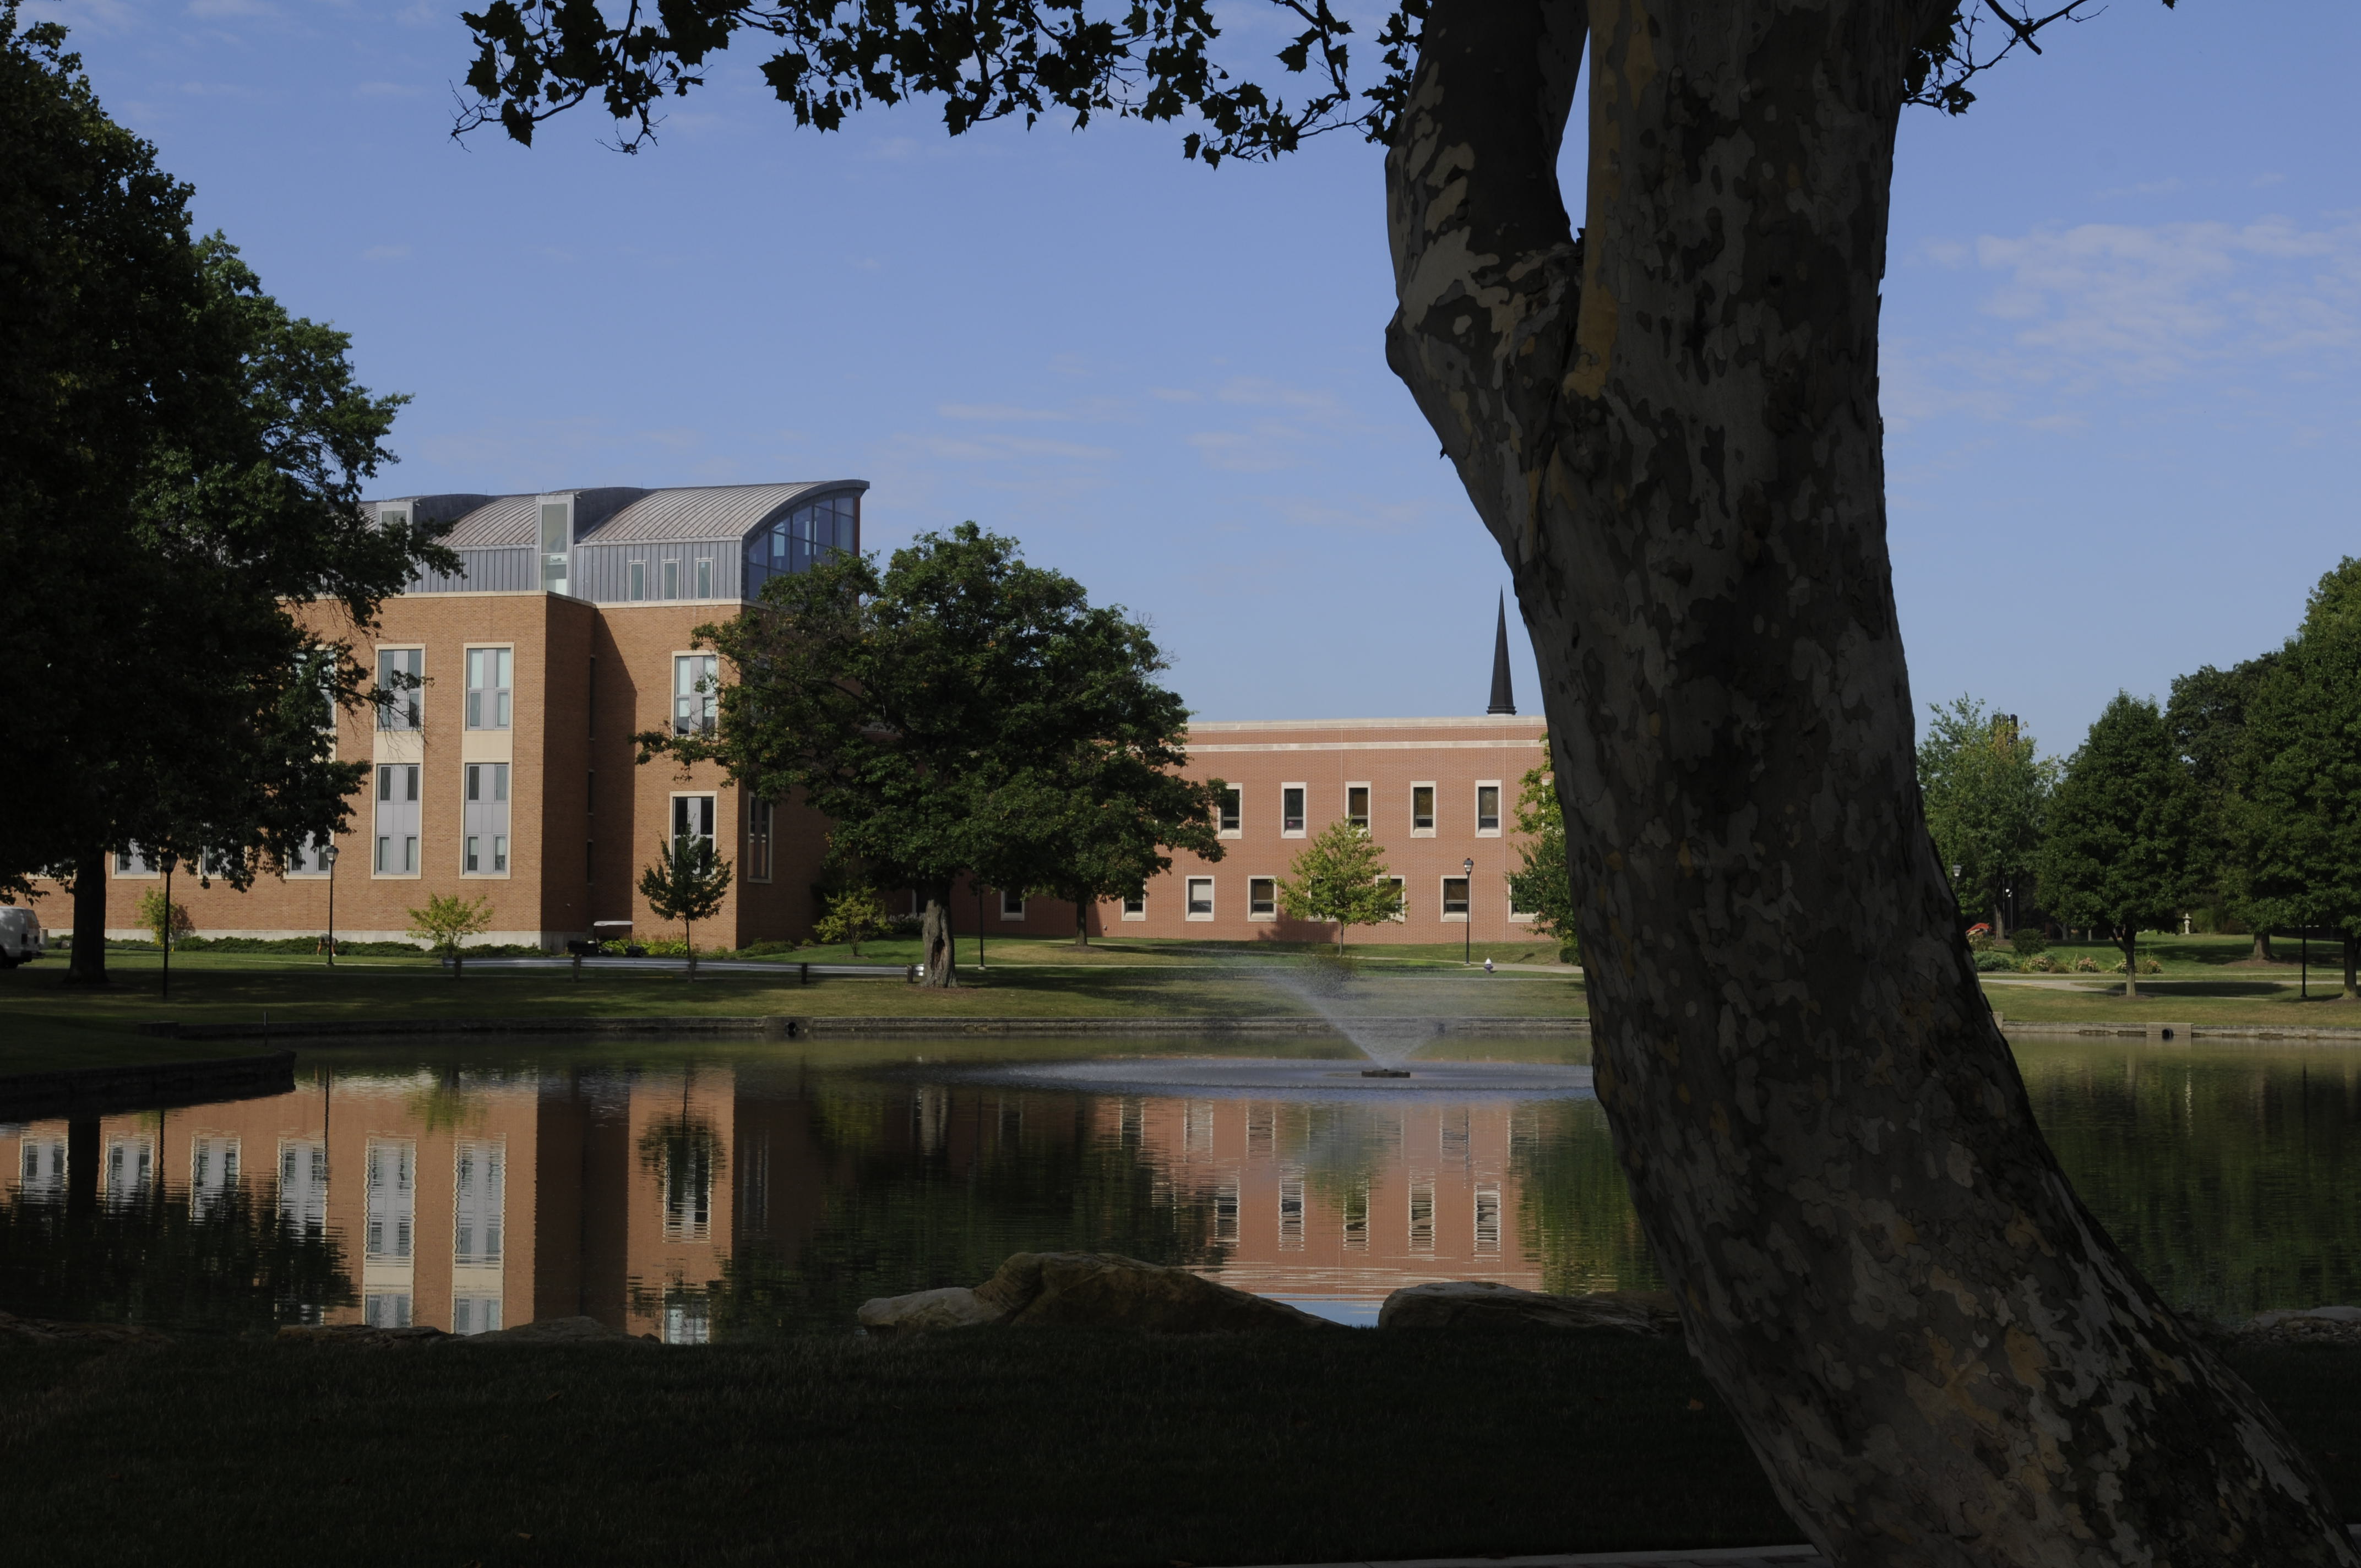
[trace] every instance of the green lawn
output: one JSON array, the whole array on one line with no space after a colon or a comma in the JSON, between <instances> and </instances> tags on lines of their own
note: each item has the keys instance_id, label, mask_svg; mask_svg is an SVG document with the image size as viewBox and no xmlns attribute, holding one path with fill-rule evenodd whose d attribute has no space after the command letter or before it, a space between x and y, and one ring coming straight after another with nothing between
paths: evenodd
<instances>
[{"instance_id":1,"label":"green lawn","mask_svg":"<svg viewBox=\"0 0 2361 1568\"><path fill-rule=\"evenodd\" d=\"M0 1405L10 1420L8 1541L24 1562L380 1560L512 1564L671 1561L976 1567L1311 1562L1764 1544L1802 1539L1679 1343L1602 1335L1514 1336L1341 1331L1303 1335L1157 1338L1113 1332L976 1331L907 1343L819 1336L757 1348L346 1346L192 1339L157 1348L0 1349ZM2361 1351L2303 1347L2233 1352L2232 1359L2346 1497L2361 1497Z\"/></svg>"}]
</instances>

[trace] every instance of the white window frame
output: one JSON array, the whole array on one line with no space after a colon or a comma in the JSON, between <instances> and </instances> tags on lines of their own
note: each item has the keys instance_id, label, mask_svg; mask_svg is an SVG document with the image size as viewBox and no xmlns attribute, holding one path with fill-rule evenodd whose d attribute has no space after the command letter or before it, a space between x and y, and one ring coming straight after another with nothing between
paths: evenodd
<instances>
[{"instance_id":1,"label":"white window frame","mask_svg":"<svg viewBox=\"0 0 2361 1568\"><path fill-rule=\"evenodd\" d=\"M1474 810L1475 836L1480 838L1499 838L1502 836L1505 817L1505 796L1501 780L1480 780L1475 781ZM1495 811L1492 828L1483 827L1482 793L1487 787L1495 791Z\"/></svg>"},{"instance_id":2,"label":"white window frame","mask_svg":"<svg viewBox=\"0 0 2361 1568\"><path fill-rule=\"evenodd\" d=\"M1374 831L1374 789L1367 781L1349 781L1345 784L1344 795L1345 816L1348 821L1353 821L1366 832ZM1352 796L1355 790L1364 791L1363 812L1356 819L1352 813Z\"/></svg>"},{"instance_id":3,"label":"white window frame","mask_svg":"<svg viewBox=\"0 0 2361 1568\"><path fill-rule=\"evenodd\" d=\"M711 555L700 555L694 558L695 598L702 602L714 598L715 562Z\"/></svg>"},{"instance_id":4,"label":"white window frame","mask_svg":"<svg viewBox=\"0 0 2361 1568\"><path fill-rule=\"evenodd\" d=\"M1279 915L1278 899L1278 878L1269 876L1248 877L1248 919L1253 920L1268 919L1276 920ZM1255 894L1257 885L1269 887L1270 896L1267 905L1258 904Z\"/></svg>"},{"instance_id":5,"label":"white window frame","mask_svg":"<svg viewBox=\"0 0 2361 1568\"><path fill-rule=\"evenodd\" d=\"M1438 906L1441 920L1446 923L1467 923L1472 917L1473 876L1454 873L1438 876ZM1461 911L1455 914L1449 910L1448 886L1455 882L1466 884L1466 892Z\"/></svg>"},{"instance_id":6,"label":"white window frame","mask_svg":"<svg viewBox=\"0 0 2361 1568\"><path fill-rule=\"evenodd\" d=\"M572 553L574 542L575 498L570 494L555 495L545 494L535 497L535 557L538 566L534 584L541 591L570 594L572 587ZM563 520L553 548L548 512L554 508L562 510Z\"/></svg>"},{"instance_id":7,"label":"white window frame","mask_svg":"<svg viewBox=\"0 0 2361 1568\"><path fill-rule=\"evenodd\" d=\"M1209 876L1199 877L1191 876L1184 880L1184 919L1191 921L1211 921L1216 918L1215 878ZM1205 909L1201 914L1194 907L1198 902L1197 890L1202 886Z\"/></svg>"},{"instance_id":8,"label":"white window frame","mask_svg":"<svg viewBox=\"0 0 2361 1568\"><path fill-rule=\"evenodd\" d=\"M678 601L681 598L681 562L678 556L669 556L662 558L662 592L660 597L666 601Z\"/></svg>"},{"instance_id":9,"label":"white window frame","mask_svg":"<svg viewBox=\"0 0 2361 1568\"><path fill-rule=\"evenodd\" d=\"M423 861L424 779L422 762L379 762L372 765L370 799L372 804L370 875L375 878L416 879L423 875ZM410 834L388 834L379 830L382 824L381 807L393 803L416 806L413 829ZM401 784L415 784L416 795L405 802L386 792L386 775L390 773L401 774ZM388 854L387 845L406 838L406 843Z\"/></svg>"},{"instance_id":10,"label":"white window frame","mask_svg":"<svg viewBox=\"0 0 2361 1568\"><path fill-rule=\"evenodd\" d=\"M1308 784L1300 782L1288 782L1280 784L1280 836L1284 839L1302 839L1308 837L1309 798ZM1288 794L1290 790L1300 792L1301 811L1295 819L1296 827L1288 827L1287 806Z\"/></svg>"},{"instance_id":11,"label":"white window frame","mask_svg":"<svg viewBox=\"0 0 2361 1568\"><path fill-rule=\"evenodd\" d=\"M148 858L146 850L135 842L127 850L116 851L113 858L114 863L109 874L111 879L160 879L161 872Z\"/></svg>"},{"instance_id":12,"label":"white window frame","mask_svg":"<svg viewBox=\"0 0 2361 1568\"><path fill-rule=\"evenodd\" d=\"M312 835L307 837L297 858L289 860L282 865L281 873L285 878L325 878L330 874L328 866L321 862L322 851L334 841L323 835Z\"/></svg>"},{"instance_id":13,"label":"white window frame","mask_svg":"<svg viewBox=\"0 0 2361 1568\"><path fill-rule=\"evenodd\" d=\"M1538 917L1539 910L1519 909L1515 894L1516 877L1512 874L1504 878L1504 896L1508 908L1508 919L1511 922L1529 924Z\"/></svg>"},{"instance_id":14,"label":"white window frame","mask_svg":"<svg viewBox=\"0 0 2361 1568\"><path fill-rule=\"evenodd\" d=\"M1405 878L1400 875L1382 874L1374 879L1380 883L1391 883L1397 894L1397 905L1394 914L1387 917L1389 922L1399 924L1407 923L1409 908Z\"/></svg>"},{"instance_id":15,"label":"white window frame","mask_svg":"<svg viewBox=\"0 0 2361 1568\"><path fill-rule=\"evenodd\" d=\"M463 703L464 729L473 731L505 732L513 729L514 644L467 644L462 652ZM488 655L482 662L490 667L487 673L490 678L483 686L472 684L477 672L478 655ZM484 722L484 700L491 697L492 722ZM498 678L505 674L508 678L504 685Z\"/></svg>"},{"instance_id":16,"label":"white window frame","mask_svg":"<svg viewBox=\"0 0 2361 1568\"><path fill-rule=\"evenodd\" d=\"M384 707L374 707L374 727L382 733L421 733L423 729L423 700L426 678L423 645L419 643L379 643L374 648L376 674L379 689L382 690L385 673L384 655L388 653L416 653L418 669L413 673L421 684L401 695L394 707L407 709L410 722L388 722L393 717Z\"/></svg>"},{"instance_id":17,"label":"white window frame","mask_svg":"<svg viewBox=\"0 0 2361 1568\"><path fill-rule=\"evenodd\" d=\"M1026 916L1027 898L1021 894L1012 894L1010 890L999 890L999 917L1004 921L1022 921Z\"/></svg>"},{"instance_id":18,"label":"white window frame","mask_svg":"<svg viewBox=\"0 0 2361 1568\"><path fill-rule=\"evenodd\" d=\"M712 734L718 725L719 655L708 651L675 651L672 656L673 677L669 697L671 727L675 735ZM681 691L681 665L687 661L702 661L706 670L697 679L709 683L709 688L702 693ZM700 728L684 728L683 703L700 698L702 702Z\"/></svg>"},{"instance_id":19,"label":"white window frame","mask_svg":"<svg viewBox=\"0 0 2361 1568\"><path fill-rule=\"evenodd\" d=\"M682 808L679 803L685 800L701 800L707 802L711 817L711 832L696 835L715 847L718 853L719 827L719 797L716 792L690 790L670 792L664 823L665 832L664 842L667 847L679 836L675 830L680 826Z\"/></svg>"},{"instance_id":20,"label":"white window frame","mask_svg":"<svg viewBox=\"0 0 2361 1568\"><path fill-rule=\"evenodd\" d=\"M1146 906L1147 899L1145 893L1137 896L1126 896L1121 900L1121 919L1128 921L1145 921L1148 917Z\"/></svg>"},{"instance_id":21,"label":"white window frame","mask_svg":"<svg viewBox=\"0 0 2361 1568\"><path fill-rule=\"evenodd\" d=\"M1224 793L1232 809L1216 802L1216 816L1217 836L1222 839L1241 839L1244 835L1244 786L1234 784L1226 786Z\"/></svg>"},{"instance_id":22,"label":"white window frame","mask_svg":"<svg viewBox=\"0 0 2361 1568\"><path fill-rule=\"evenodd\" d=\"M1432 839L1437 836L1437 821L1436 809L1439 793L1435 782L1430 781L1412 781L1409 793L1410 815L1410 836L1414 839ZM1419 827L1418 802L1420 790L1427 791L1428 814L1425 827Z\"/></svg>"},{"instance_id":23,"label":"white window frame","mask_svg":"<svg viewBox=\"0 0 2361 1568\"><path fill-rule=\"evenodd\" d=\"M514 799L512 765L507 762L474 762L463 763L461 872L462 877L503 879L510 878L513 842L512 811ZM503 831L478 833L469 832L470 807L479 808L471 814L478 818L490 817L501 825ZM471 795L470 784L478 793Z\"/></svg>"},{"instance_id":24,"label":"white window frame","mask_svg":"<svg viewBox=\"0 0 2361 1568\"><path fill-rule=\"evenodd\" d=\"M648 597L648 585L647 562L643 557L628 561L626 601L633 603L645 602Z\"/></svg>"}]
</instances>

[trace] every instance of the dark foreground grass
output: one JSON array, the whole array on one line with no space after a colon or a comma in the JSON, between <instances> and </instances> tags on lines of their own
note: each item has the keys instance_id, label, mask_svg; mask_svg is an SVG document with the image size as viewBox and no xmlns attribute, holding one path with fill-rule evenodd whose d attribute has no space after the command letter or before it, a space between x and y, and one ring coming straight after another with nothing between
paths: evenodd
<instances>
[{"instance_id":1,"label":"dark foreground grass","mask_svg":"<svg viewBox=\"0 0 2361 1568\"><path fill-rule=\"evenodd\" d=\"M1615 1337L1337 1332L1225 1339L981 1332L899 1343L830 1337L749 1349L434 1345L395 1349L192 1339L159 1349L0 1349L0 1488L11 1555L26 1563L337 1561L517 1564L661 1561L984 1565L1229 1564L1768 1543L1798 1540L1721 1406L1675 1343ZM2232 1358L2321 1464L2340 1497L2361 1497L2361 1350L2301 1347L2239 1351Z\"/></svg>"},{"instance_id":2,"label":"dark foreground grass","mask_svg":"<svg viewBox=\"0 0 2361 1568\"><path fill-rule=\"evenodd\" d=\"M1312 1335L1209 1338L980 1332L908 1343L827 1337L746 1350L439 1345L394 1349L192 1341L153 1351L0 1350L0 1483L9 1553L20 1562L366 1561L491 1564L779 1561L805 1564L1215 1564L1773 1541L1796 1539L1723 1410L1676 1346L1617 1337L1410 1336L1341 1330Z\"/></svg>"}]
</instances>

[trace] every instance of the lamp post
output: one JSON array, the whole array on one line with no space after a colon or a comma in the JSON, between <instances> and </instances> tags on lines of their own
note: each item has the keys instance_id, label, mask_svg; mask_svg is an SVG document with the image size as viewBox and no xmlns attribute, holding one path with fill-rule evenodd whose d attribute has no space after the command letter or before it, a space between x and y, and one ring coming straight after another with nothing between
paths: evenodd
<instances>
[{"instance_id":1,"label":"lamp post","mask_svg":"<svg viewBox=\"0 0 2361 1568\"><path fill-rule=\"evenodd\" d=\"M1463 929L1463 968L1472 964L1472 931L1474 901L1472 880L1476 863L1470 856L1463 861L1463 872L1466 879L1466 924Z\"/></svg>"},{"instance_id":2,"label":"lamp post","mask_svg":"<svg viewBox=\"0 0 2361 1568\"><path fill-rule=\"evenodd\" d=\"M334 915L335 869L339 851L332 841L321 851L328 870L328 905L327 962L329 967L335 967L335 945Z\"/></svg>"}]
</instances>

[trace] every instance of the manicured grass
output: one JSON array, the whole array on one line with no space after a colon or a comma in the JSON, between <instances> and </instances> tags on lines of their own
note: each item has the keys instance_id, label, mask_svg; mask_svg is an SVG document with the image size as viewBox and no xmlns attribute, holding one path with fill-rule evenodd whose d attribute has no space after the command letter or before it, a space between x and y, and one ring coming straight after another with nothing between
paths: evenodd
<instances>
[{"instance_id":1,"label":"manicured grass","mask_svg":"<svg viewBox=\"0 0 2361 1568\"><path fill-rule=\"evenodd\" d=\"M2072 988L1988 983L1985 995L2004 1019L2108 1025L2158 1020L2224 1026L2240 1025L2281 1029L2361 1027L2361 1007L2335 1000L2333 984L2326 992L2315 982L2310 1002L2300 1000L2296 987L2269 981L2175 981L2169 978L2141 977L2139 996L2125 999L2119 978L2111 984Z\"/></svg>"},{"instance_id":2,"label":"manicured grass","mask_svg":"<svg viewBox=\"0 0 2361 1568\"><path fill-rule=\"evenodd\" d=\"M0 1349L0 1407L11 1410L9 1545L27 1562L390 1560L507 1564L673 1561L922 1565L1239 1563L1699 1547L1799 1541L1721 1406L1677 1343L1609 1335L1505 1336L1353 1332L1230 1338L979 1331L898 1343L820 1336L759 1348L409 1346L391 1350L192 1339L157 1349ZM2361 1353L2340 1346L2235 1351L2231 1358L2311 1452L2340 1497L2361 1497Z\"/></svg>"}]
</instances>

